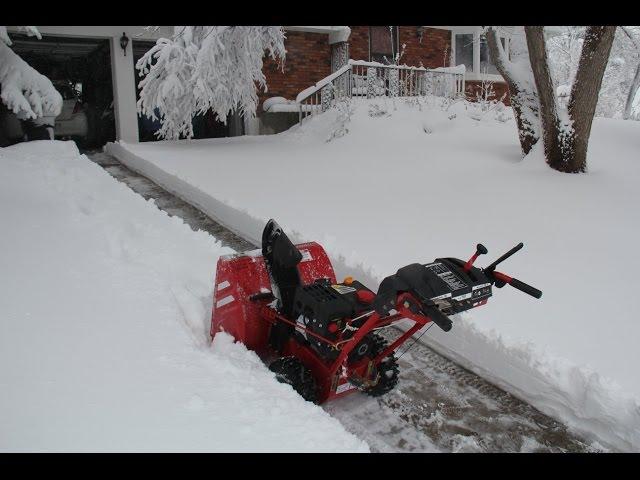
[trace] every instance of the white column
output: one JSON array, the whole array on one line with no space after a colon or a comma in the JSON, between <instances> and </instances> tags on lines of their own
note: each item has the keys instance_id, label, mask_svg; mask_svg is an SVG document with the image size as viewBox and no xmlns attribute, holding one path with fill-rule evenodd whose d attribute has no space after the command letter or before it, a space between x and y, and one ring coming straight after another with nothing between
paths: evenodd
<instances>
[{"instance_id":1,"label":"white column","mask_svg":"<svg viewBox=\"0 0 640 480\"><path fill-rule=\"evenodd\" d=\"M114 101L114 110L116 126L116 134L117 140L122 140L128 142L138 142L139 138L136 105L135 78L132 49L132 33L124 31L130 40L126 50L126 56L120 45L120 36L122 36L122 31L117 35L110 38L112 68L112 77Z\"/></svg>"},{"instance_id":2,"label":"white column","mask_svg":"<svg viewBox=\"0 0 640 480\"><path fill-rule=\"evenodd\" d=\"M245 135L260 135L260 119L257 117L252 118L248 115L244 117Z\"/></svg>"},{"instance_id":3,"label":"white column","mask_svg":"<svg viewBox=\"0 0 640 480\"><path fill-rule=\"evenodd\" d=\"M481 74L480 69L480 33L478 29L474 32L473 41L473 73L477 75Z\"/></svg>"}]
</instances>

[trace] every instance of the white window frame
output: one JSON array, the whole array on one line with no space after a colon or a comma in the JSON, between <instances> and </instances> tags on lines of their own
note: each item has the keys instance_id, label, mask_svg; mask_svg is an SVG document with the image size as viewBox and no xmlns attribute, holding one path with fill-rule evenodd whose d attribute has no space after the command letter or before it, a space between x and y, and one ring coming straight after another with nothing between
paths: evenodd
<instances>
[{"instance_id":1,"label":"white window frame","mask_svg":"<svg viewBox=\"0 0 640 480\"><path fill-rule=\"evenodd\" d=\"M500 74L484 73L480 72L480 38L482 30L480 26L461 27L455 26L449 27L451 31L451 66L456 66L456 61L455 57L456 51L456 34L473 34L473 65L472 70L467 70L465 74L465 80L476 81L486 80L504 82L503 78ZM500 35L499 37L505 39L505 54L509 55L509 35Z\"/></svg>"}]
</instances>

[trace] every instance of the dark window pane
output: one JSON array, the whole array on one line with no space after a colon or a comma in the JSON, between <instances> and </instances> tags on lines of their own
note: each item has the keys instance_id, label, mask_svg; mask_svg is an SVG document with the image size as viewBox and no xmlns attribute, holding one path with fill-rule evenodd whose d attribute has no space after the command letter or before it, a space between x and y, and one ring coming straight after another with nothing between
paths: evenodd
<instances>
[{"instance_id":1,"label":"dark window pane","mask_svg":"<svg viewBox=\"0 0 640 480\"><path fill-rule=\"evenodd\" d=\"M468 72L473 70L473 34L455 34L455 62L456 66L464 64Z\"/></svg>"},{"instance_id":2,"label":"dark window pane","mask_svg":"<svg viewBox=\"0 0 640 480\"><path fill-rule=\"evenodd\" d=\"M485 37L481 35L480 42L480 73L498 74L498 71L493 62L491 58L487 42ZM505 48L505 38L500 38L503 48Z\"/></svg>"},{"instance_id":3,"label":"dark window pane","mask_svg":"<svg viewBox=\"0 0 640 480\"><path fill-rule=\"evenodd\" d=\"M376 61L382 63L391 63L398 52L397 47L397 27L381 26L372 26L370 29L370 45L371 61Z\"/></svg>"}]
</instances>

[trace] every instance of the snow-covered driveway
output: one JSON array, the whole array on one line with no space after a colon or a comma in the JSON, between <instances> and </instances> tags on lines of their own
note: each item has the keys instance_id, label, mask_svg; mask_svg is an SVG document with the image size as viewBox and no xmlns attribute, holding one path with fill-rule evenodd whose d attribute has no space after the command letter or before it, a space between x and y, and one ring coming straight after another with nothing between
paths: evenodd
<instances>
[{"instance_id":1,"label":"snow-covered driveway","mask_svg":"<svg viewBox=\"0 0 640 480\"><path fill-rule=\"evenodd\" d=\"M504 271L540 288L545 293L539 302L509 288L495 291L495 299L486 306L457 318L454 329L446 335L435 328L429 344L552 416L620 450L640 449L640 377L635 366L640 362L640 326L634 314L640 264L634 253L640 241L640 227L635 210L640 201L638 152L640 123L596 118L589 150L589 174L563 175L546 167L539 148L521 162L514 120L472 120L460 104L446 110L435 104L418 107L386 100L387 116L370 116L365 102L356 107L346 136L325 142L335 127L335 112L329 112L281 135L181 142L160 142L112 145L109 149L124 162L255 241L267 219L273 217L299 241L316 240L325 246L340 274L352 274L373 285L402 265L441 256L467 257L478 241L484 243L491 253L477 262L482 266L522 240L526 249L504 264Z\"/></svg>"},{"instance_id":2,"label":"snow-covered driveway","mask_svg":"<svg viewBox=\"0 0 640 480\"><path fill-rule=\"evenodd\" d=\"M323 408L340 421L348 430L367 442L374 452L431 452L435 451L472 452L576 452L600 450L598 444L590 445L567 430L565 426L439 355L422 344L413 344L409 351L400 355L400 380L397 388L381 398L372 398L362 394L353 394L346 398L324 404ZM109 173L146 199L153 198L158 207L170 214L181 218L195 230L205 230L238 251L254 250L258 245L248 243L189 204L179 199L148 179L125 167L112 157L96 151L87 157L103 166ZM379 332L392 341L402 333L394 328Z\"/></svg>"},{"instance_id":3,"label":"snow-covered driveway","mask_svg":"<svg viewBox=\"0 0 640 480\"><path fill-rule=\"evenodd\" d=\"M192 231L179 217L171 217L118 182L97 165L80 155L72 142L33 142L0 150L0 392L0 451L368 451L367 444L350 434L321 408L304 401L288 386L279 384L254 353L220 335L211 347L207 341L212 282L218 255L231 252L206 233Z\"/></svg>"}]
</instances>

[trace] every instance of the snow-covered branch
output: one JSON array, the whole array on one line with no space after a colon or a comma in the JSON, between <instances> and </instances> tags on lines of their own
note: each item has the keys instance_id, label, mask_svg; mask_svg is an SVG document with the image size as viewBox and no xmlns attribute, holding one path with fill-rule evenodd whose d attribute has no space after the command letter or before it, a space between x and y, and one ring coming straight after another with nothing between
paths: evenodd
<instances>
[{"instance_id":1,"label":"snow-covered branch","mask_svg":"<svg viewBox=\"0 0 640 480\"><path fill-rule=\"evenodd\" d=\"M19 30L25 33L29 36L35 36L39 39L41 39L41 36L36 26L19 26ZM0 42L10 46L12 42L8 34L6 26L0 26Z\"/></svg>"},{"instance_id":2,"label":"snow-covered branch","mask_svg":"<svg viewBox=\"0 0 640 480\"><path fill-rule=\"evenodd\" d=\"M156 135L168 139L189 138L193 136L192 117L197 114L203 114L211 109L220 121L225 122L228 114L235 111L245 116L254 116L258 102L256 87L267 90L266 80L262 70L265 51L275 60L283 60L285 56L283 28L278 26L175 26L172 39L162 38L137 62L136 67L146 76L140 83L141 91L138 110L150 118L160 119L162 126Z\"/></svg>"},{"instance_id":3,"label":"snow-covered branch","mask_svg":"<svg viewBox=\"0 0 640 480\"><path fill-rule=\"evenodd\" d=\"M8 47L10 41L6 33L6 27L1 27L0 32L0 77L0 100L21 119L33 119L47 115L56 116L60 113L62 106L62 98L59 92L55 89L50 80L30 66ZM24 27L27 31L39 36L39 33L33 33L36 27Z\"/></svg>"}]
</instances>

